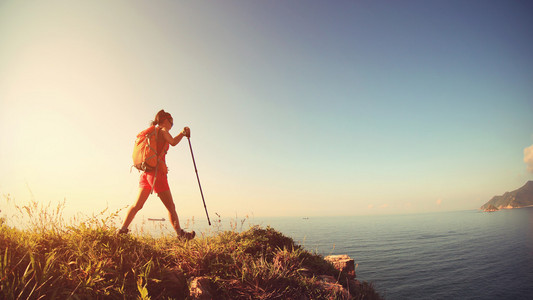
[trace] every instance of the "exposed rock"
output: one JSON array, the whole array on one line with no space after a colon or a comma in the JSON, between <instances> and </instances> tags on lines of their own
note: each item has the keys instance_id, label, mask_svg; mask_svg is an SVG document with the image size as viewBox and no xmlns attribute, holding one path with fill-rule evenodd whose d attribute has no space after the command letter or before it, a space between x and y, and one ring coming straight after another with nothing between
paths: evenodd
<instances>
[{"instance_id":1,"label":"exposed rock","mask_svg":"<svg viewBox=\"0 0 533 300\"><path fill-rule=\"evenodd\" d=\"M213 298L213 294L211 290L211 284L210 280L206 277L195 277L190 280L189 287L190 292L189 293L189 298L187 299L206 300L212 300Z\"/></svg>"},{"instance_id":2,"label":"exposed rock","mask_svg":"<svg viewBox=\"0 0 533 300\"><path fill-rule=\"evenodd\" d=\"M493 205L491 204L490 204L483 210L486 212L491 212L498 211L499 209Z\"/></svg>"},{"instance_id":3,"label":"exposed rock","mask_svg":"<svg viewBox=\"0 0 533 300\"><path fill-rule=\"evenodd\" d=\"M344 272L347 276L348 278L352 279L356 278L355 268L355 264L353 259L352 259L347 255L330 255L323 258L327 261L333 264L334 267L341 272Z\"/></svg>"},{"instance_id":4,"label":"exposed rock","mask_svg":"<svg viewBox=\"0 0 533 300\"><path fill-rule=\"evenodd\" d=\"M356 294L361 288L361 284L356 278L355 268L355 264L354 260L347 255L332 255L324 257L324 259L329 262L338 270L346 275L347 282L342 284L346 284L347 289L342 286L336 279L330 276L319 276L319 279L324 282L325 288L334 289L334 291L339 292L341 299L349 299L351 295ZM339 287L343 289L341 291Z\"/></svg>"},{"instance_id":5,"label":"exposed rock","mask_svg":"<svg viewBox=\"0 0 533 300\"><path fill-rule=\"evenodd\" d=\"M485 210L491 205L499 209L506 209L519 208L533 205L533 181L528 181L525 185L518 189L510 192L507 192L500 196L495 196L490 200L482 206L480 208L481 210Z\"/></svg>"}]
</instances>

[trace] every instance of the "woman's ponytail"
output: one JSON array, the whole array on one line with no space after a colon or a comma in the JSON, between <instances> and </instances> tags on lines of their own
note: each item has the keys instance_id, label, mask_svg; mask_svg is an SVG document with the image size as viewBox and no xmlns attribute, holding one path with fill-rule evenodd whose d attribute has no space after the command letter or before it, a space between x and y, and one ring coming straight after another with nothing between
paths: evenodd
<instances>
[{"instance_id":1,"label":"woman's ponytail","mask_svg":"<svg viewBox=\"0 0 533 300\"><path fill-rule=\"evenodd\" d=\"M170 113L163 111L165 110L160 110L156 115L154 119L151 123L152 126L158 125L165 120L168 119L172 118L170 114Z\"/></svg>"}]
</instances>

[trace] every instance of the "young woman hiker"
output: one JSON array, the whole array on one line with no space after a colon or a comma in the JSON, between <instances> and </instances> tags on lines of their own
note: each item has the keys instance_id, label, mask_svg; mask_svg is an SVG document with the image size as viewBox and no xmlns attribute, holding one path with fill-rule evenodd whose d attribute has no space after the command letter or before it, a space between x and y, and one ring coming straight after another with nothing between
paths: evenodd
<instances>
[{"instance_id":1,"label":"young woman hiker","mask_svg":"<svg viewBox=\"0 0 533 300\"><path fill-rule=\"evenodd\" d=\"M169 213L170 221L179 238L183 238L189 240L195 238L195 231L187 232L181 229L173 198L168 184L167 175L168 171L165 159L165 157L170 145L175 146L181 141L183 137L190 137L190 129L187 127L174 138L169 132L173 125L173 119L170 113L161 110L156 115L154 120L150 125L159 127L157 139L157 153L161 153L160 160L155 171L148 172L146 171L141 174L139 185L139 193L135 203L128 211L122 227L117 233L124 234L128 233L128 227L133 220L138 211L142 208L149 196L152 190L156 192L167 209ZM156 180L154 185L154 175Z\"/></svg>"}]
</instances>

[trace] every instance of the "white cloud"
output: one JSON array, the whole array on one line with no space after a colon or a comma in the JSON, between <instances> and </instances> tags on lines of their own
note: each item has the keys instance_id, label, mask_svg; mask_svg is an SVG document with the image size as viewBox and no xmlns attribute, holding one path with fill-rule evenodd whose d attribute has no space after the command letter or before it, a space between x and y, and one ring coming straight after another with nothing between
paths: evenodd
<instances>
[{"instance_id":1,"label":"white cloud","mask_svg":"<svg viewBox=\"0 0 533 300\"><path fill-rule=\"evenodd\" d=\"M533 173L533 145L530 146L524 149L524 162L526 163L528 171Z\"/></svg>"}]
</instances>

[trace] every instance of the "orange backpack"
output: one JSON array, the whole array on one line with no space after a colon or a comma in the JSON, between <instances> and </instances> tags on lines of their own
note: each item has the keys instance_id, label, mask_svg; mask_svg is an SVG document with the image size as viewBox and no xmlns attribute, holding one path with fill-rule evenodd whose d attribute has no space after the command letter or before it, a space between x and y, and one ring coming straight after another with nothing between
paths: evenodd
<instances>
[{"instance_id":1,"label":"orange backpack","mask_svg":"<svg viewBox=\"0 0 533 300\"><path fill-rule=\"evenodd\" d=\"M155 126L151 126L138 134L135 142L132 156L133 160L133 166L141 171L152 171L156 170L158 163L159 157L157 151L157 140L159 129Z\"/></svg>"}]
</instances>

